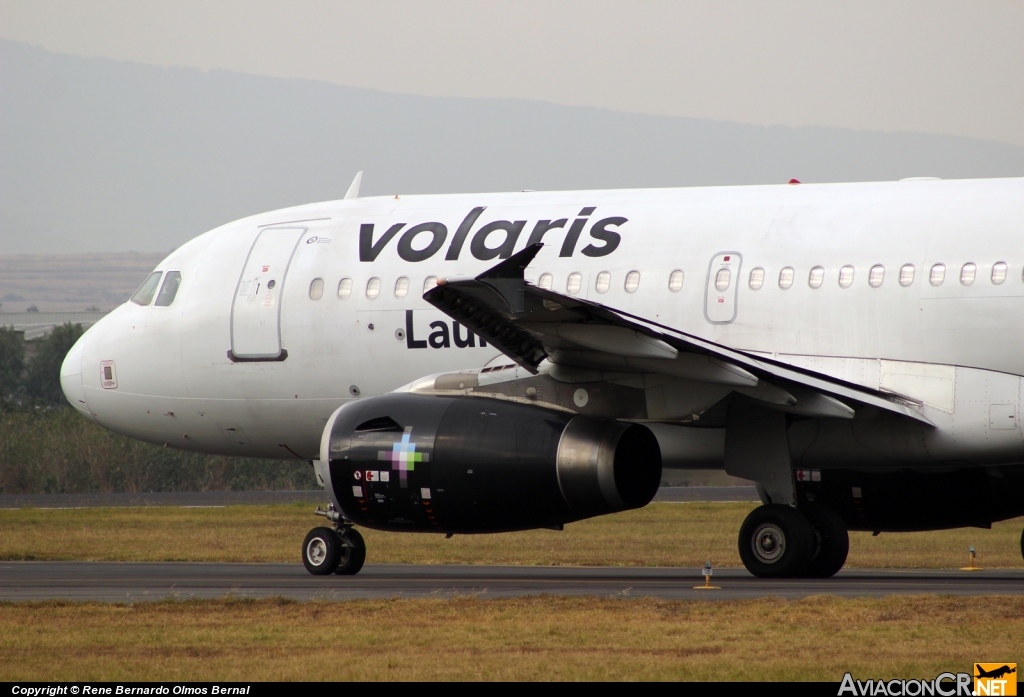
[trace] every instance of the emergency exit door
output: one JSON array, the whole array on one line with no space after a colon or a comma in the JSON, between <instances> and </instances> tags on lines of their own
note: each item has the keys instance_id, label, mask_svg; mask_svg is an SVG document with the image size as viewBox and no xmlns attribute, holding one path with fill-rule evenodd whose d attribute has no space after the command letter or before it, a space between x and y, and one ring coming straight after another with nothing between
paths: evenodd
<instances>
[{"instance_id":1,"label":"emergency exit door","mask_svg":"<svg viewBox=\"0 0 1024 697\"><path fill-rule=\"evenodd\" d=\"M261 230L250 250L234 294L231 312L231 347L229 358L236 361L279 361L287 358L287 352L282 349L280 328L282 295L284 290L287 272L296 247L306 228L272 228Z\"/></svg>"},{"instance_id":2,"label":"emergency exit door","mask_svg":"<svg viewBox=\"0 0 1024 697\"><path fill-rule=\"evenodd\" d=\"M723 324L732 322L736 316L737 308L736 303L741 263L741 256L734 252L726 252L715 255L711 260L706 281L705 302L705 318L712 324Z\"/></svg>"}]
</instances>

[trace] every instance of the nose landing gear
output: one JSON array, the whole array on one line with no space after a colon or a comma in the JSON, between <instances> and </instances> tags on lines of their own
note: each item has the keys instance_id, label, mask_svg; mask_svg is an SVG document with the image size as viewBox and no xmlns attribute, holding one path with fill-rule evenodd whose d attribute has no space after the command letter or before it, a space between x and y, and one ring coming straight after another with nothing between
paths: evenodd
<instances>
[{"instance_id":1,"label":"nose landing gear","mask_svg":"<svg viewBox=\"0 0 1024 697\"><path fill-rule=\"evenodd\" d=\"M354 575L360 571L365 561L366 551L365 543L361 534L350 525L344 524L336 511L332 507L325 511L318 510L318 514L323 515L335 524L333 528L323 527L316 527L308 533L303 543L302 554L303 563L308 572L315 575Z\"/></svg>"},{"instance_id":2,"label":"nose landing gear","mask_svg":"<svg viewBox=\"0 0 1024 697\"><path fill-rule=\"evenodd\" d=\"M759 507L750 513L741 527L738 541L739 553L744 565L753 575L764 578L783 578L804 577L823 578L833 576L845 563L849 547L848 533L841 519L829 509L807 504L799 510L789 506L774 503Z\"/></svg>"},{"instance_id":3,"label":"nose landing gear","mask_svg":"<svg viewBox=\"0 0 1024 697\"><path fill-rule=\"evenodd\" d=\"M362 535L351 526L339 533L342 543L342 548L338 564L334 570L335 575L355 575L360 571L365 561L366 553L366 547Z\"/></svg>"}]
</instances>

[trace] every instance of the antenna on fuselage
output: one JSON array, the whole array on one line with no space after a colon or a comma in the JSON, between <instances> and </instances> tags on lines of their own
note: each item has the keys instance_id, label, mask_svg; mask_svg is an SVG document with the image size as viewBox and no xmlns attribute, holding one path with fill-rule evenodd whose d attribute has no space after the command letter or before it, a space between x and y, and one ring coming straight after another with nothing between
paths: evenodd
<instances>
[{"instance_id":1,"label":"antenna on fuselage","mask_svg":"<svg viewBox=\"0 0 1024 697\"><path fill-rule=\"evenodd\" d=\"M363 171L358 171L343 199L355 199L359 197L359 193Z\"/></svg>"}]
</instances>

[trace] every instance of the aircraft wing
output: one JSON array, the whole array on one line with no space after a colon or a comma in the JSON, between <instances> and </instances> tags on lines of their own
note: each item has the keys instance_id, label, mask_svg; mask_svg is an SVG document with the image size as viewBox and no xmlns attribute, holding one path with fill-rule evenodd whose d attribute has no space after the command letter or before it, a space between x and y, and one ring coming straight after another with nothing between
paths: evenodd
<instances>
[{"instance_id":1,"label":"aircraft wing","mask_svg":"<svg viewBox=\"0 0 1024 697\"><path fill-rule=\"evenodd\" d=\"M430 303L486 340L533 374L544 359L560 365L615 371L656 373L723 385L776 409L801 415L832 418L853 418L856 410L849 405L871 406L932 425L912 400L884 393L725 347L608 306L536 287L525 281L524 272L543 245L535 243L476 277L449 277L423 296Z\"/></svg>"}]
</instances>

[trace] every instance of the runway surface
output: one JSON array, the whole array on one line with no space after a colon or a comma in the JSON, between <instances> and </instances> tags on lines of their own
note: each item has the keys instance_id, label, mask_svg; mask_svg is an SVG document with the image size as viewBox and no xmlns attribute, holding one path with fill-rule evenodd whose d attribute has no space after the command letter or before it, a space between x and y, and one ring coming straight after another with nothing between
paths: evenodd
<instances>
[{"instance_id":1,"label":"runway surface","mask_svg":"<svg viewBox=\"0 0 1024 697\"><path fill-rule=\"evenodd\" d=\"M794 598L823 594L852 597L926 593L963 595L1024 594L1024 570L960 572L952 571L848 570L828 580L760 580L739 569L716 569L712 582L722 590L694 590L703 581L698 569L658 568L528 567L444 565L368 565L354 577L313 577L299 564L56 562L4 562L0 564L0 599L13 601L55 599L131 602L164 599L283 596L300 600L339 600L361 598L406 598L472 596L488 598L549 594L562 596L653 597L668 599L731 599L776 596Z\"/></svg>"},{"instance_id":2,"label":"runway surface","mask_svg":"<svg viewBox=\"0 0 1024 697\"><path fill-rule=\"evenodd\" d=\"M258 505L304 503L316 505L326 505L328 500L324 490L308 491L186 492L124 493L67 494L0 495L0 509L35 508L51 509L62 508L118 507L162 506L173 507L216 507L234 505ZM758 497L754 486L723 486L719 487L661 487L654 500L658 502L733 501L757 501Z\"/></svg>"}]
</instances>

